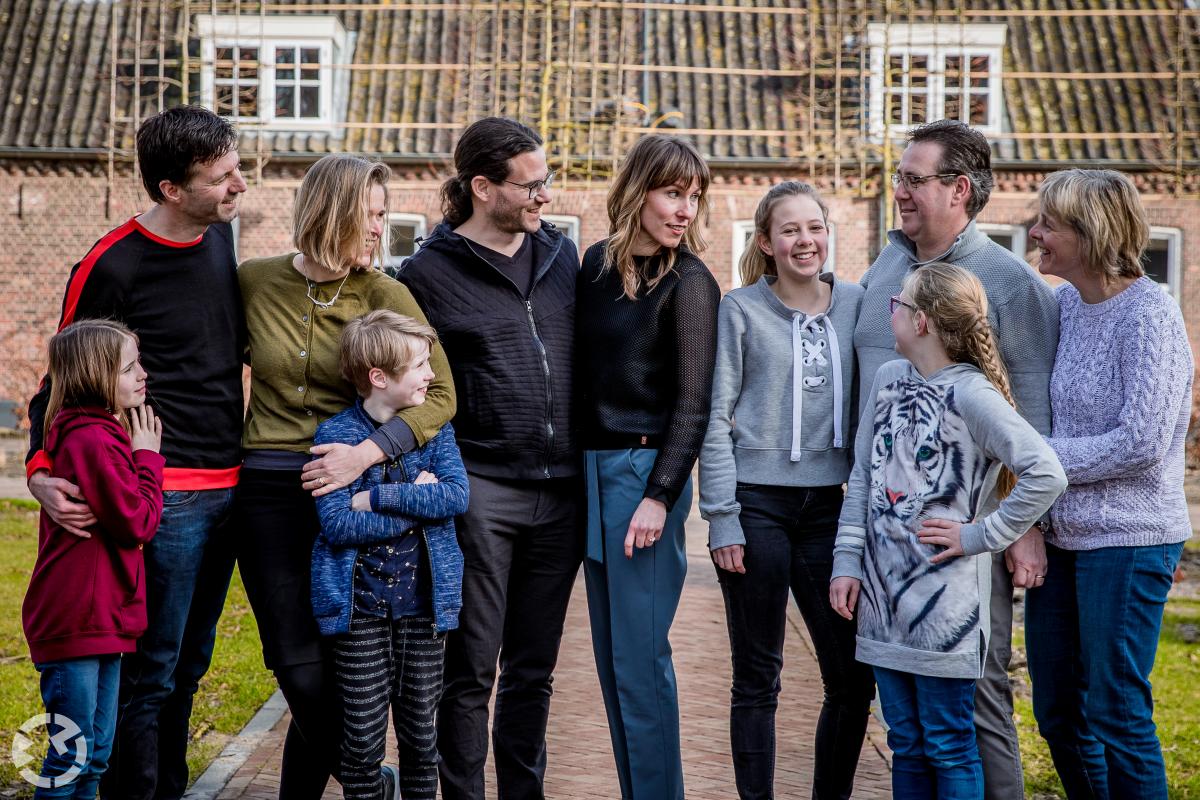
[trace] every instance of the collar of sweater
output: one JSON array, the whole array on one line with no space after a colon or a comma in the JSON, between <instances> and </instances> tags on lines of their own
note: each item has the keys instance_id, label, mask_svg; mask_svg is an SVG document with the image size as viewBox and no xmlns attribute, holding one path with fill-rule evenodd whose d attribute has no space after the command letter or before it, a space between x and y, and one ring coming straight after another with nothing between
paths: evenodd
<instances>
[{"instance_id":1,"label":"collar of sweater","mask_svg":"<svg viewBox=\"0 0 1200 800\"><path fill-rule=\"evenodd\" d=\"M1151 292L1161 292L1161 288L1149 277L1140 277L1119 293L1099 303L1087 303L1083 301L1077 289L1069 283L1063 284L1058 291L1059 303L1064 309L1071 308L1082 317L1099 317L1111 312L1123 309L1129 305L1137 302Z\"/></svg>"},{"instance_id":2,"label":"collar of sweater","mask_svg":"<svg viewBox=\"0 0 1200 800\"><path fill-rule=\"evenodd\" d=\"M924 260L919 259L916 246L900 229L889 230L888 241L904 252L911 270L927 264L940 261L956 263L987 245L990 239L976 226L976 222L973 218L958 235L948 250L938 256Z\"/></svg>"},{"instance_id":3,"label":"collar of sweater","mask_svg":"<svg viewBox=\"0 0 1200 800\"><path fill-rule=\"evenodd\" d=\"M790 322L797 315L806 319L820 319L832 314L842 292L840 288L843 282L839 282L835 280L833 273L826 272L819 275L819 280L830 285L831 289L830 303L826 310L817 314L809 315L788 306L771 290L771 285L777 281L777 277L765 275L754 285L766 306L778 315Z\"/></svg>"},{"instance_id":4,"label":"collar of sweater","mask_svg":"<svg viewBox=\"0 0 1200 800\"><path fill-rule=\"evenodd\" d=\"M915 366L908 362L910 377L917 381L937 385L948 385L953 384L965 377L973 374L982 376L982 372L975 366L964 363L952 363L938 370L933 374L927 377L923 376Z\"/></svg>"}]
</instances>

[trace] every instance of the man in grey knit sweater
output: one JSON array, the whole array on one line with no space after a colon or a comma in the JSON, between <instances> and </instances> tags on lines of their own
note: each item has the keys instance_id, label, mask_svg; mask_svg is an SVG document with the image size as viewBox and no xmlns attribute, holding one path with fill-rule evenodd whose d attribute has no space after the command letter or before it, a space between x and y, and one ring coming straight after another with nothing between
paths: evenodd
<instances>
[{"instance_id":1,"label":"man in grey knit sweater","mask_svg":"<svg viewBox=\"0 0 1200 800\"><path fill-rule=\"evenodd\" d=\"M978 231L974 219L986 204L993 185L987 138L958 121L943 120L913 129L893 180L901 228L888 233L888 243L860 282L866 290L853 340L859 368L860 415L878 367L897 357L888 308L890 297L899 293L903 279L911 271L933 261L949 262L970 270L981 280L989 300L989 316L1010 378L1019 413L1045 436L1050 432L1049 382L1058 342L1058 307L1051 288L1025 263ZM1034 527L992 563L991 639L983 678L977 683L975 715L978 743L984 766L986 800L1008 800L1024 797L1023 776L1007 671L1011 652L1012 586L1031 587L1042 584L1047 561L1041 529Z\"/></svg>"}]
</instances>

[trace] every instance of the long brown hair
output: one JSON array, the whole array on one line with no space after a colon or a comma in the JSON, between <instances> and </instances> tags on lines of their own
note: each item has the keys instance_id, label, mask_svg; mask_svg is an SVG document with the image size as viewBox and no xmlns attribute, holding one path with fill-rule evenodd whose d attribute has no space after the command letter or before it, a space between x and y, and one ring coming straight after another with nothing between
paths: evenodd
<instances>
[{"instance_id":1,"label":"long brown hair","mask_svg":"<svg viewBox=\"0 0 1200 800\"><path fill-rule=\"evenodd\" d=\"M128 412L118 406L118 383L121 367L121 350L127 340L138 341L137 336L123 324L111 320L89 319L72 323L51 337L48 348L51 389L44 419L44 430L47 436L55 417L61 409L87 406L103 408L116 415L123 426L129 430Z\"/></svg>"},{"instance_id":2,"label":"long brown hair","mask_svg":"<svg viewBox=\"0 0 1200 800\"><path fill-rule=\"evenodd\" d=\"M756 283L763 275L776 276L778 272L774 257L763 252L758 243L760 237L770 240L770 231L775 207L784 199L796 196L810 196L820 209L824 220L828 222L829 210L814 187L806 183L792 180L774 185L761 200L756 210L754 218L754 233L752 241L746 247L739 262L739 271L743 287Z\"/></svg>"},{"instance_id":3,"label":"long brown hair","mask_svg":"<svg viewBox=\"0 0 1200 800\"><path fill-rule=\"evenodd\" d=\"M904 287L916 307L926 314L951 361L971 364L979 368L1010 405L1015 407L1008 373L999 353L988 317L988 300L982 285L976 276L963 268L944 262L933 262L912 272L905 280ZM997 481L997 497L1004 498L1011 492L1016 482L1015 476L1007 467L1003 467Z\"/></svg>"},{"instance_id":4,"label":"long brown hair","mask_svg":"<svg viewBox=\"0 0 1200 800\"><path fill-rule=\"evenodd\" d=\"M682 139L652 133L639 139L631 149L620 168L607 197L607 209L610 222L610 234L605 251L604 269L616 269L621 279L626 296L633 300L644 284L651 291L674 267L678 251L671 249L665 253L653 274L642 274L635 261L633 252L641 227L640 217L647 193L655 189L678 184L689 186L693 180L699 180L700 190L697 218L686 229L681 244L694 253L702 252L707 245L698 226L707 223L709 210L707 192L711 179L707 163L694 147Z\"/></svg>"}]
</instances>

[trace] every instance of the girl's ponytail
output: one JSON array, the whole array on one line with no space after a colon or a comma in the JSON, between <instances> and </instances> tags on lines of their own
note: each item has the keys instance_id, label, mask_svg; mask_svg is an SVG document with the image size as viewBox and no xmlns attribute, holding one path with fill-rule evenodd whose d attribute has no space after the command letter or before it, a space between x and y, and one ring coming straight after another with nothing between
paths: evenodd
<instances>
[{"instance_id":1,"label":"girl's ponytail","mask_svg":"<svg viewBox=\"0 0 1200 800\"><path fill-rule=\"evenodd\" d=\"M963 268L943 262L933 262L912 272L905 282L905 287L917 307L927 315L949 356L953 361L971 364L979 368L1011 406L1016 407L1007 371L996 346L995 337L987 316L988 304L986 293L977 277ZM997 498L1003 499L1011 492L1016 482L1015 475L1006 467L1002 467L996 485Z\"/></svg>"}]
</instances>

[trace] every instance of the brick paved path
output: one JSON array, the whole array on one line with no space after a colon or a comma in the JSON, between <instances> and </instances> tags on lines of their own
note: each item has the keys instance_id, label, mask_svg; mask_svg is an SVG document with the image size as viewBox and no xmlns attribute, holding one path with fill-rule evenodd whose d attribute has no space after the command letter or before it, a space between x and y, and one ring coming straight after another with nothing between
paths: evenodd
<instances>
[{"instance_id":1,"label":"brick paved path","mask_svg":"<svg viewBox=\"0 0 1200 800\"><path fill-rule=\"evenodd\" d=\"M688 524L689 574L672 635L680 697L685 784L688 800L726 800L735 797L728 741L729 654L722 599L704 543L707 531L694 510ZM555 800L606 800L619 797L602 701L594 670L582 573L572 600L555 681L548 740L547 796ZM811 743L821 697L820 680L812 648L793 604L785 654L784 687L777 722L776 797L781 798L809 798L813 760ZM285 715L220 793L219 800L275 800L283 736L289 718ZM890 778L884 734L873 718L858 770L855 798L890 798ZM340 791L332 781L325 798L340 798ZM489 798L493 796L489 763ZM392 745L388 759L396 759Z\"/></svg>"}]
</instances>

